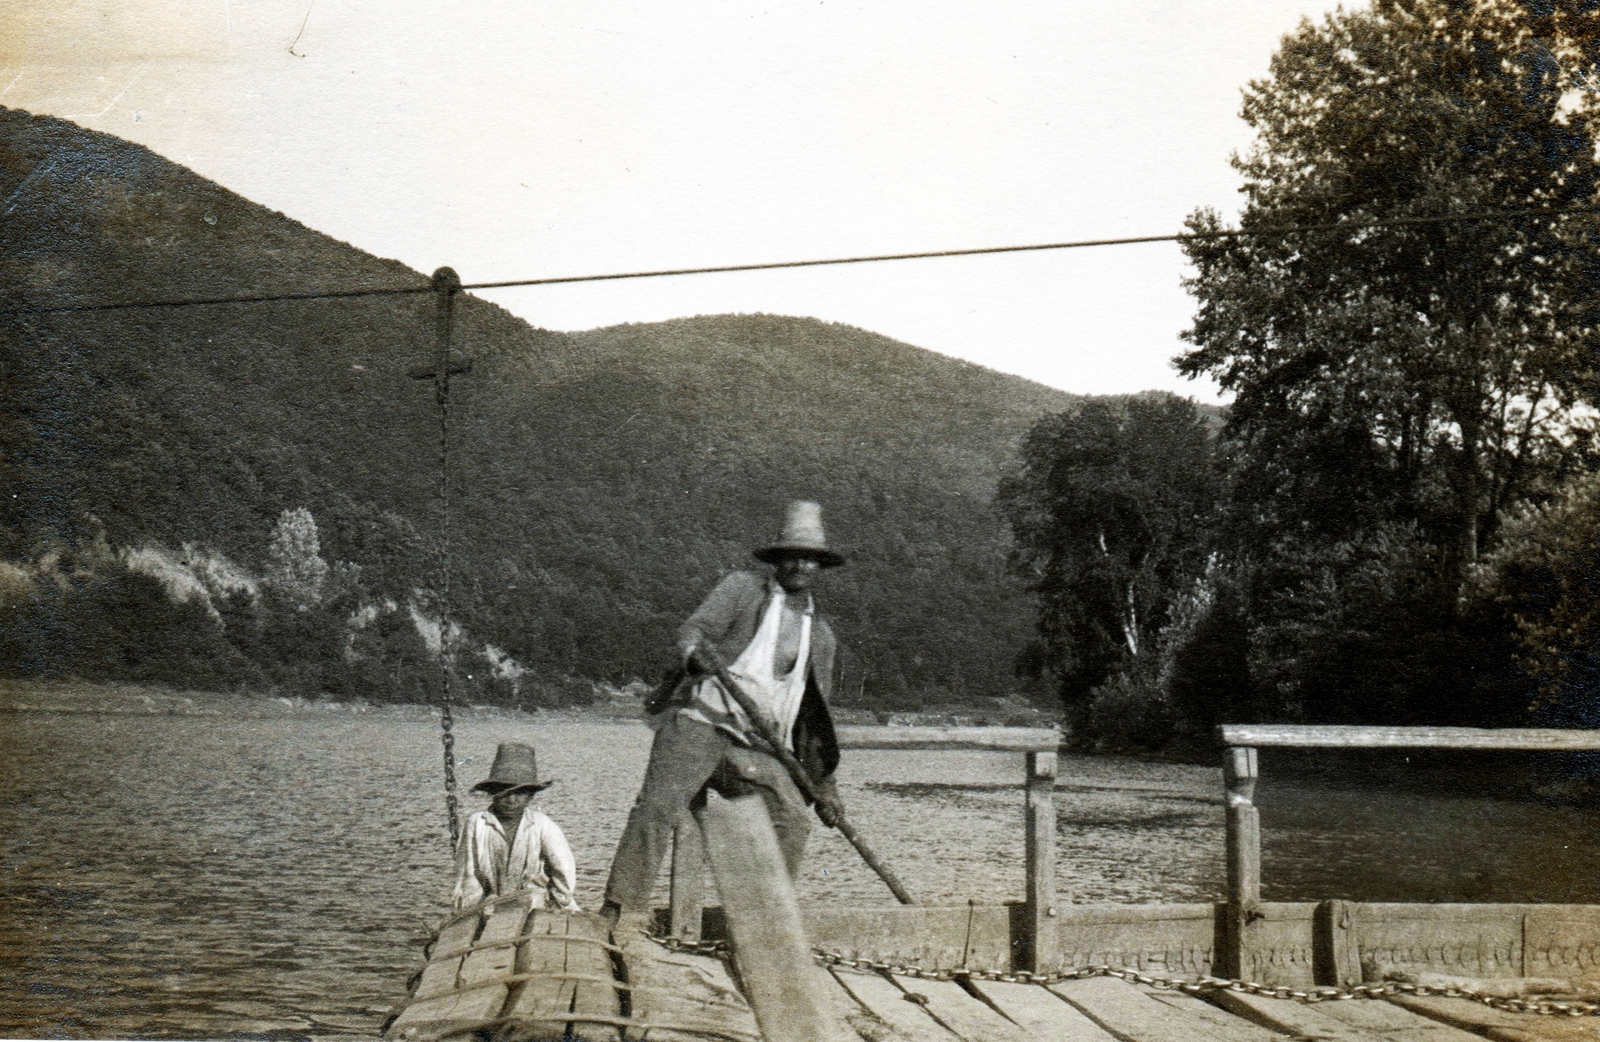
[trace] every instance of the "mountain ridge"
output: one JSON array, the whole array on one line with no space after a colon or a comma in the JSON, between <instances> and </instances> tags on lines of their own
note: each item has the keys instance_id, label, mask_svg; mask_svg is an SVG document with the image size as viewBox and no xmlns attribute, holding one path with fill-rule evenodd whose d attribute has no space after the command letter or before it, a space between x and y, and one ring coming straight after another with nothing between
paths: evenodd
<instances>
[{"instance_id":1,"label":"mountain ridge","mask_svg":"<svg viewBox=\"0 0 1600 1042\"><path fill-rule=\"evenodd\" d=\"M1008 538L988 501L1016 440L1039 415L1071 407L1078 397L840 323L762 314L698 316L565 333L540 329L466 293L457 301L454 348L474 369L451 382L451 546L454 612L476 642L495 644L539 677L648 678L665 663L674 626L726 569L750 565L749 550L772 536L787 498L822 500L830 537L851 552L851 566L829 573L820 596L867 678L866 699L907 707L921 697L999 695L1015 689L1011 661L1031 636L1031 599L1004 567ZM432 361L432 294L28 316L3 324L4 391L23 405L0 432L0 478L17 489L4 505L12 534L0 557L35 569L50 545L85 557L91 543L210 546L258 575L268 571L267 545L286 510L308 509L331 565L359 564L356 597L401 599L436 584L438 420L430 387L405 374ZM45 117L0 108L0 195L15 211L0 231L0 299L6 305L131 301L135 288L170 298L428 285L422 274L348 246L234 194L136 145ZM65 650L28 659L45 672L103 669ZM115 631L76 602L59 613L82 633Z\"/></svg>"}]
</instances>

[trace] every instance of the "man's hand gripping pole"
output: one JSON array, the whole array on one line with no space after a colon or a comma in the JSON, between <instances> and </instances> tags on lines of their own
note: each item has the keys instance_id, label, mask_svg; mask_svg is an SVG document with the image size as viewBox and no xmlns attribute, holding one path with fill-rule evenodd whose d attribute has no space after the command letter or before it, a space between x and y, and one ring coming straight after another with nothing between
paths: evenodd
<instances>
[{"instance_id":1,"label":"man's hand gripping pole","mask_svg":"<svg viewBox=\"0 0 1600 1042\"><path fill-rule=\"evenodd\" d=\"M771 719L735 681L715 651L703 646L694 649L690 656L715 677L748 717L757 733L752 736L758 746L779 760L803 795L818 805L819 818L842 834L886 884L901 904L912 905L915 901L891 870L887 868L849 822L841 804L832 796L819 790L793 753L785 746L772 724Z\"/></svg>"}]
</instances>

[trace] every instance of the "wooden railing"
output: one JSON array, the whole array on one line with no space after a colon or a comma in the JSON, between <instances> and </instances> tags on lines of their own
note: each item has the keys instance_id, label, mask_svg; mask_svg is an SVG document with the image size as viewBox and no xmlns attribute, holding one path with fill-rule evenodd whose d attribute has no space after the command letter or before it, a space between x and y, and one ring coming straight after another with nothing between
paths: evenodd
<instances>
[{"instance_id":1,"label":"wooden railing","mask_svg":"<svg viewBox=\"0 0 1600 1042\"><path fill-rule=\"evenodd\" d=\"M1227 904L1220 972L1229 977L1248 976L1261 910L1260 816L1253 799L1258 773L1257 748L1270 747L1308 749L1440 749L1494 751L1600 751L1600 731L1548 729L1485 729L1450 727L1399 727L1308 725L1222 725L1218 730L1225 749Z\"/></svg>"},{"instance_id":2,"label":"wooden railing","mask_svg":"<svg viewBox=\"0 0 1600 1042\"><path fill-rule=\"evenodd\" d=\"M890 727L846 726L838 728L839 745L843 750L944 751L994 751L1024 754L1025 770L1023 775L1025 844L1024 943L1023 961L1039 967L1051 964L1055 955L1057 900L1055 882L1055 815L1053 797L1060 734L1053 729L994 727ZM703 904L704 852L698 829L690 825L678 829L675 839L671 881L670 928L673 934L690 940L699 937ZM893 865L893 851L887 851L887 860Z\"/></svg>"}]
</instances>

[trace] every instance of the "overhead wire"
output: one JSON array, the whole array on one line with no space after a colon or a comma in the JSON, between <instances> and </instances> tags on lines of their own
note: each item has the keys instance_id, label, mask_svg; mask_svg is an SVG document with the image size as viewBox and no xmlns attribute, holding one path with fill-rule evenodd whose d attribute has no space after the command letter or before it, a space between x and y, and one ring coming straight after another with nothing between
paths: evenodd
<instances>
[{"instance_id":1,"label":"overhead wire","mask_svg":"<svg viewBox=\"0 0 1600 1042\"><path fill-rule=\"evenodd\" d=\"M1357 231L1380 228L1456 222L1576 215L1600 213L1600 206L1491 211L1462 214L1444 214L1247 229L1225 229L1157 235L1079 240L1048 243L855 256L836 258L754 263L464 283L458 289L464 291L800 268L1045 251L1138 244L1278 236L1329 231ZM431 283L401 287L384 287L87 304L23 306L0 309L0 316L40 315L243 304L346 299L381 296L412 295L436 292Z\"/></svg>"}]
</instances>

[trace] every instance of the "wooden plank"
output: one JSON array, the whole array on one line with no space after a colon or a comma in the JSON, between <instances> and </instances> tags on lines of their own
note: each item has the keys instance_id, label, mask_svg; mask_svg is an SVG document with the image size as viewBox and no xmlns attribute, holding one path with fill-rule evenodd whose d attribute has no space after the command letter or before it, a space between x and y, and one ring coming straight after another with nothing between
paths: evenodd
<instances>
[{"instance_id":1,"label":"wooden plank","mask_svg":"<svg viewBox=\"0 0 1600 1042\"><path fill-rule=\"evenodd\" d=\"M1336 899L1319 902L1313 916L1313 980L1315 984L1339 987L1350 987L1363 982L1356 926L1358 906L1354 903Z\"/></svg>"},{"instance_id":2,"label":"wooden plank","mask_svg":"<svg viewBox=\"0 0 1600 1042\"><path fill-rule=\"evenodd\" d=\"M1386 1036L1352 1026L1328 1014L1324 1009L1330 1002L1310 1004L1225 990L1211 992L1210 999L1229 1012L1267 1028L1299 1037L1326 1039L1330 1042L1381 1042Z\"/></svg>"},{"instance_id":3,"label":"wooden plank","mask_svg":"<svg viewBox=\"0 0 1600 1042\"><path fill-rule=\"evenodd\" d=\"M845 1022L863 1042L923 1042L900 1032L877 1016L856 1000L831 973L824 971L820 975L823 981L822 999L839 1019Z\"/></svg>"},{"instance_id":4,"label":"wooden plank","mask_svg":"<svg viewBox=\"0 0 1600 1042\"><path fill-rule=\"evenodd\" d=\"M1169 976L1194 978L1219 973L1214 947L1218 931L1218 905L1207 903L1159 905L1059 905L1057 918L1058 958L1062 968L1104 965L1130 968Z\"/></svg>"},{"instance_id":5,"label":"wooden plank","mask_svg":"<svg viewBox=\"0 0 1600 1042\"><path fill-rule=\"evenodd\" d=\"M1116 1042L1116 1038L1057 995L1038 985L986 980L972 980L972 987L1038 1042Z\"/></svg>"},{"instance_id":6,"label":"wooden plank","mask_svg":"<svg viewBox=\"0 0 1600 1042\"><path fill-rule=\"evenodd\" d=\"M967 1042L1033 1042L1026 1031L1010 1021L953 981L928 980L892 975L891 980L913 1001L924 1006L931 1015Z\"/></svg>"},{"instance_id":7,"label":"wooden plank","mask_svg":"<svg viewBox=\"0 0 1600 1042\"><path fill-rule=\"evenodd\" d=\"M478 915L447 921L427 948L428 962L420 975L412 996L385 1032L388 1037L411 1039L439 1038L440 1027L454 1008L454 995L464 955L461 951L470 946L476 937L482 919Z\"/></svg>"},{"instance_id":8,"label":"wooden plank","mask_svg":"<svg viewBox=\"0 0 1600 1042\"><path fill-rule=\"evenodd\" d=\"M836 1020L822 999L821 971L812 958L796 895L763 799L755 794L727 800L713 792L694 812L704 833L704 844L721 901L743 991L767 1042L822 1042L854 1036L852 1029Z\"/></svg>"},{"instance_id":9,"label":"wooden plank","mask_svg":"<svg viewBox=\"0 0 1600 1042\"><path fill-rule=\"evenodd\" d=\"M1399 995L1390 997L1388 1001L1436 1021L1500 1042L1594 1042L1600 1035L1593 1017L1542 1016L1498 1010L1468 999L1437 996L1418 996Z\"/></svg>"},{"instance_id":10,"label":"wooden plank","mask_svg":"<svg viewBox=\"0 0 1600 1042\"><path fill-rule=\"evenodd\" d=\"M1102 977L1079 980L1067 980L1048 986L1051 990L1118 1038L1140 1042L1237 1042L1234 1038L1221 1032L1207 1021L1152 999L1136 986L1117 979Z\"/></svg>"},{"instance_id":11,"label":"wooden plank","mask_svg":"<svg viewBox=\"0 0 1600 1042\"><path fill-rule=\"evenodd\" d=\"M1519 977L1525 972L1524 941L1526 915L1536 906L1511 904L1417 903L1350 903L1352 941L1367 980L1379 980L1394 977L1419 978L1426 973L1480 979Z\"/></svg>"},{"instance_id":12,"label":"wooden plank","mask_svg":"<svg viewBox=\"0 0 1600 1042\"><path fill-rule=\"evenodd\" d=\"M1220 975L1276 985L1283 985L1302 990L1316 986L1315 920L1317 905L1309 902L1261 902L1256 905L1250 921L1246 925L1248 944L1244 951L1246 958L1241 972Z\"/></svg>"},{"instance_id":13,"label":"wooden plank","mask_svg":"<svg viewBox=\"0 0 1600 1042\"><path fill-rule=\"evenodd\" d=\"M647 1031L649 1042L706 1042L707 1035L734 1042L762 1042L754 1015L720 959L667 950L637 930L618 929L612 937L623 953L631 999L631 1019L634 1023L656 1025ZM639 1038L640 1031L629 1029L629 1038Z\"/></svg>"},{"instance_id":14,"label":"wooden plank","mask_svg":"<svg viewBox=\"0 0 1600 1042\"><path fill-rule=\"evenodd\" d=\"M984 750L1018 752L1055 752L1061 744L1061 735L1056 730L1045 728L989 727L880 726L848 725L835 728L839 745L841 749L914 750L940 749L953 750Z\"/></svg>"},{"instance_id":15,"label":"wooden plank","mask_svg":"<svg viewBox=\"0 0 1600 1042\"><path fill-rule=\"evenodd\" d=\"M906 1000L906 994L886 977L875 973L855 971L833 966L831 973L856 1001L880 1020L888 1024L900 1035L923 1042L957 1042L957 1036L939 1022L922 1005Z\"/></svg>"},{"instance_id":16,"label":"wooden plank","mask_svg":"<svg viewBox=\"0 0 1600 1042\"><path fill-rule=\"evenodd\" d=\"M569 941L567 947L567 964L575 979L575 985L572 1007L574 1015L572 1033L584 1039L607 1042L620 1037L615 1025L600 1021L584 1019L583 1014L613 1017L620 1014L621 1004L611 950L601 942L609 942L609 924L596 914L566 913L569 918L568 936L596 943L576 943Z\"/></svg>"},{"instance_id":17,"label":"wooden plank","mask_svg":"<svg viewBox=\"0 0 1600 1042\"><path fill-rule=\"evenodd\" d=\"M1052 750L1045 753L1031 752L1026 754L1025 833L1025 901L1028 923L1026 965L1037 973L1057 969L1059 932L1056 928L1057 900L1055 873L1055 842L1057 825L1053 794L1057 770L1057 753Z\"/></svg>"},{"instance_id":18,"label":"wooden plank","mask_svg":"<svg viewBox=\"0 0 1600 1042\"><path fill-rule=\"evenodd\" d=\"M521 901L494 906L490 911L488 919L474 944L476 949L463 957L458 979L459 994L446 1019L464 1025L484 1024L496 1020L505 1006L509 988L504 978L512 972L517 958L516 941L522 935L528 914L527 906Z\"/></svg>"},{"instance_id":19,"label":"wooden plank","mask_svg":"<svg viewBox=\"0 0 1600 1042\"><path fill-rule=\"evenodd\" d=\"M807 934L814 945L849 957L941 969L965 967L1009 972L1012 968L1012 909L1001 905L933 906L884 906L851 909L812 905L802 909Z\"/></svg>"},{"instance_id":20,"label":"wooden plank","mask_svg":"<svg viewBox=\"0 0 1600 1042\"><path fill-rule=\"evenodd\" d=\"M540 910L533 913L527 927L528 938L521 946L516 965L517 972L535 975L521 983L507 1013L515 1022L506 1033L515 1038L555 1038L564 1034L572 1004L573 983L565 979L569 943L564 940L570 920L564 915Z\"/></svg>"},{"instance_id":21,"label":"wooden plank","mask_svg":"<svg viewBox=\"0 0 1600 1042\"><path fill-rule=\"evenodd\" d=\"M1574 751L1600 750L1600 730L1511 728L1489 729L1458 727L1399 727L1332 725L1283 725L1229 724L1217 728L1225 746L1317 748L1437 748L1491 750Z\"/></svg>"},{"instance_id":22,"label":"wooden plank","mask_svg":"<svg viewBox=\"0 0 1600 1042\"><path fill-rule=\"evenodd\" d=\"M1528 908L1524 923L1524 956L1522 977L1553 979L1555 989L1569 994L1592 993L1600 984L1600 907L1593 905L1534 905Z\"/></svg>"},{"instance_id":23,"label":"wooden plank","mask_svg":"<svg viewBox=\"0 0 1600 1042\"><path fill-rule=\"evenodd\" d=\"M686 941L698 941L701 936L705 874L705 854L701 831L696 823L686 819L675 828L671 863L669 917L671 935Z\"/></svg>"},{"instance_id":24,"label":"wooden plank","mask_svg":"<svg viewBox=\"0 0 1600 1042\"><path fill-rule=\"evenodd\" d=\"M1140 990L1154 1000L1191 1016L1208 1024L1226 1037L1241 1042L1279 1042L1276 1030L1261 1026L1256 1023L1217 1006L1197 995L1177 990L1141 986Z\"/></svg>"},{"instance_id":25,"label":"wooden plank","mask_svg":"<svg viewBox=\"0 0 1600 1042\"><path fill-rule=\"evenodd\" d=\"M1430 1019L1383 1000L1347 1000L1319 1003L1319 1008L1341 1023L1377 1034L1394 1042L1477 1042L1482 1037Z\"/></svg>"},{"instance_id":26,"label":"wooden plank","mask_svg":"<svg viewBox=\"0 0 1600 1042\"><path fill-rule=\"evenodd\" d=\"M621 1016L609 951L601 944L608 938L608 926L595 915L554 910L535 910L526 928L528 938L518 950L514 970L519 980L508 997L504 1015L508 1023L496 1036L504 1041L562 1037L571 1023L574 1032L587 1039L617 1039L617 1027L605 1020ZM583 1021L581 1012L600 1017L600 1021Z\"/></svg>"}]
</instances>

